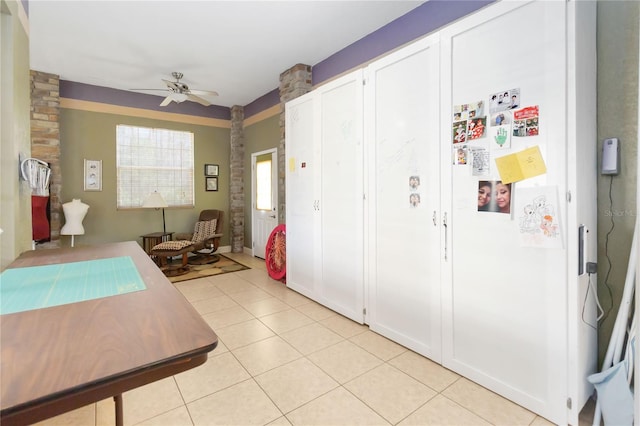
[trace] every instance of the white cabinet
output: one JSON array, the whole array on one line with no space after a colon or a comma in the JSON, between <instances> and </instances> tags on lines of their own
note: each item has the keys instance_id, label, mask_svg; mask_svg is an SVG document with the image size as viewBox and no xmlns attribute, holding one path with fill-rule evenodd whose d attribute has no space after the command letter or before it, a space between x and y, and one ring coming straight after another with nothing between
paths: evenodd
<instances>
[{"instance_id":1,"label":"white cabinet","mask_svg":"<svg viewBox=\"0 0 640 426\"><path fill-rule=\"evenodd\" d=\"M356 71L288 103L286 107L286 150L287 172L286 178L287 212L287 286L358 322L363 323L363 203L362 96L362 71Z\"/></svg>"},{"instance_id":2,"label":"white cabinet","mask_svg":"<svg viewBox=\"0 0 640 426\"><path fill-rule=\"evenodd\" d=\"M596 260L596 215L595 52L595 2L521 1L495 3L429 36L376 61L364 68L364 92L357 73L337 80L287 104L287 282L290 287L361 323L364 319L371 329L428 357L556 423L577 424L579 412L592 390L585 377L597 368L596 324L593 298L587 297L588 275L578 275L578 227L583 224L590 230L585 259ZM489 159L489 173L485 176L474 175L471 157L466 164L455 164L452 126L454 106L483 101L490 122L490 94L517 89L521 106L539 106L538 132L525 137L511 137L511 147L495 149L490 131L482 138L467 141L466 148L483 148ZM477 207L479 180L501 180L494 159L538 146L547 172L513 183L511 214L480 212ZM521 203L537 191L547 195L560 228L555 247L537 247L520 242ZM410 188L412 176L420 179L418 188ZM412 194L420 194L419 204L411 205Z\"/></svg>"},{"instance_id":3,"label":"white cabinet","mask_svg":"<svg viewBox=\"0 0 640 426\"><path fill-rule=\"evenodd\" d=\"M371 329L436 361L440 361L440 232L440 213L439 56L437 37L429 37L375 62L366 69L365 114L368 167L368 230L367 234L368 290L367 322Z\"/></svg>"},{"instance_id":4,"label":"white cabinet","mask_svg":"<svg viewBox=\"0 0 640 426\"><path fill-rule=\"evenodd\" d=\"M308 94L287 103L286 113L286 183L287 205L286 211L287 241L286 277L288 286L305 295L313 298L316 293L320 265L319 228L320 221L317 214L318 203L317 188L320 184L319 137L315 117L316 109L314 96Z\"/></svg>"}]
</instances>

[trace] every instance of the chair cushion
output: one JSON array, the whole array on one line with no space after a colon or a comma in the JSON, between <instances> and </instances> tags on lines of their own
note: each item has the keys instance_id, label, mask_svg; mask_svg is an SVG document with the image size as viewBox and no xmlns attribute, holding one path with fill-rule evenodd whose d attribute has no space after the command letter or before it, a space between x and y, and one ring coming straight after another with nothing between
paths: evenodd
<instances>
[{"instance_id":1,"label":"chair cushion","mask_svg":"<svg viewBox=\"0 0 640 426\"><path fill-rule=\"evenodd\" d=\"M156 245L151 250L164 250L171 251L180 250L184 248L192 245L192 242L188 240L180 240L176 241L166 241Z\"/></svg>"},{"instance_id":2,"label":"chair cushion","mask_svg":"<svg viewBox=\"0 0 640 426\"><path fill-rule=\"evenodd\" d=\"M196 222L192 239L192 242L200 242L205 240L211 237L216 234L217 219L206 221L200 221Z\"/></svg>"}]
</instances>

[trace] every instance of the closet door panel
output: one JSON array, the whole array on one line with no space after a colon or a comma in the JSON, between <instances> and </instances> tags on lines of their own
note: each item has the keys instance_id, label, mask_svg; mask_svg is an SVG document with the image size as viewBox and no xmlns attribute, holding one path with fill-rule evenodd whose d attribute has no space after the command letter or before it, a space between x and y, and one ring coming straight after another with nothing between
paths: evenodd
<instances>
[{"instance_id":1,"label":"closet door panel","mask_svg":"<svg viewBox=\"0 0 640 426\"><path fill-rule=\"evenodd\" d=\"M315 100L312 94L307 94L286 104L286 160L287 164L286 181L287 205L286 212L287 234L287 286L312 298L316 291L317 271L317 259L319 255L319 238L316 230L318 219L317 207L318 199L315 188L316 175L320 166L319 156L317 152L317 127L315 123Z\"/></svg>"},{"instance_id":2,"label":"closet door panel","mask_svg":"<svg viewBox=\"0 0 640 426\"><path fill-rule=\"evenodd\" d=\"M567 97L568 14L566 2L498 3L442 31L442 67L443 85L452 89L443 93L442 144L452 150L453 106L483 101L488 127L485 137L465 142L468 148L484 149L490 155L488 175L474 175L471 163L451 166L443 176L443 199L450 221L446 237L450 244L449 259L443 266L443 364L557 423L567 423L567 399L570 395L568 370L574 367L568 364L568 286L575 284L575 274L568 271L568 252L567 228L575 226L575 220L568 216L567 188L567 108L573 101ZM511 213L478 212L479 181L500 181L500 176L494 160L504 155L520 152L531 147L539 147L546 166L546 173L511 184ZM519 107L539 106L538 133L520 137L511 136L511 147L498 147L493 141L490 122L490 95L519 88ZM539 188L552 188L544 198L544 212L553 215L560 228L555 247L523 244L521 239L524 211L516 210L518 198L528 201ZM518 30L511 35L509 28Z\"/></svg>"},{"instance_id":3,"label":"closet door panel","mask_svg":"<svg viewBox=\"0 0 640 426\"><path fill-rule=\"evenodd\" d=\"M322 237L322 284L320 288L320 301L330 308L358 322L363 323L363 176L362 131L362 71L357 71L339 79L318 90L321 108L321 156L322 160L321 197L320 205Z\"/></svg>"},{"instance_id":4,"label":"closet door panel","mask_svg":"<svg viewBox=\"0 0 640 426\"><path fill-rule=\"evenodd\" d=\"M437 40L432 37L414 44L370 65L367 70L368 76L366 90L368 141L369 226L368 245L369 285L368 322L371 329L437 361L440 361L439 223L439 124L438 49Z\"/></svg>"}]
</instances>

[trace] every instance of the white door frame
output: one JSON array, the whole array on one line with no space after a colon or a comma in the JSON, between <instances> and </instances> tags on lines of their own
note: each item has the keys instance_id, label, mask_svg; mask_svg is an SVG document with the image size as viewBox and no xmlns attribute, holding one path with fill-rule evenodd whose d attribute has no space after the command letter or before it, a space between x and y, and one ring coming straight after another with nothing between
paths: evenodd
<instances>
[{"instance_id":1,"label":"white door frame","mask_svg":"<svg viewBox=\"0 0 640 426\"><path fill-rule=\"evenodd\" d=\"M272 211L275 216L277 225L279 216L278 207L278 158L277 147L257 152L251 154L251 230L252 234L251 255L254 256L255 249L254 248L255 234L256 227L254 214L256 202L256 163L257 157L271 153L272 161L272 203L273 209Z\"/></svg>"}]
</instances>

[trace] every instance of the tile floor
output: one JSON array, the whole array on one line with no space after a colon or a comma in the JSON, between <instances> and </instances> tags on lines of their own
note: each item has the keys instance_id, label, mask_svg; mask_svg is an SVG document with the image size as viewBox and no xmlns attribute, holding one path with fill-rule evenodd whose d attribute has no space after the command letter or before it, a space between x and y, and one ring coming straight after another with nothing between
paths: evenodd
<instances>
[{"instance_id":1,"label":"tile floor","mask_svg":"<svg viewBox=\"0 0 640 426\"><path fill-rule=\"evenodd\" d=\"M548 421L417 354L347 319L270 279L261 260L242 254L228 254L253 269L179 283L177 287L218 334L220 343L203 366L123 394L125 425L396 425L549 425ZM114 423L113 400L105 400L45 421L39 425L110 425Z\"/></svg>"}]
</instances>

